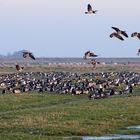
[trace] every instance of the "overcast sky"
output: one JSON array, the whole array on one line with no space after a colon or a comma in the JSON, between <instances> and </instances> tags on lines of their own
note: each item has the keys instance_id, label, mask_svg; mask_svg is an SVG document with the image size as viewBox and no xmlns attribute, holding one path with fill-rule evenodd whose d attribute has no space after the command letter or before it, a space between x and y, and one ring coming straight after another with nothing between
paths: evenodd
<instances>
[{"instance_id":1,"label":"overcast sky","mask_svg":"<svg viewBox=\"0 0 140 140\"><path fill-rule=\"evenodd\" d=\"M0 0L0 44L1 54L13 53L14 51L18 51L26 49L34 53L35 56L40 57L82 57L85 51L89 50L93 51L101 57L138 57L136 54L138 49L140 46L140 41L136 38L124 38L125 42L115 38L110 38L109 36L113 31L112 26L118 27L123 30L125 30L128 34L130 36L132 32L140 32L140 0ZM86 15L85 12L87 9L87 4L90 3L94 9L98 10L97 15Z\"/></svg>"}]
</instances>

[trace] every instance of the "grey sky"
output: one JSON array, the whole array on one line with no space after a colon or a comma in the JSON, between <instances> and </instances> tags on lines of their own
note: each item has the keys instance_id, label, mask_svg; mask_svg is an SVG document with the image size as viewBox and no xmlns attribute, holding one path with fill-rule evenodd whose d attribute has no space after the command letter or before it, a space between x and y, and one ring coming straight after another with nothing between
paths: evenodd
<instances>
[{"instance_id":1,"label":"grey sky","mask_svg":"<svg viewBox=\"0 0 140 140\"><path fill-rule=\"evenodd\" d=\"M136 38L125 38L125 41L121 41L115 38L109 38L109 36L113 31L110 26L115 26L126 31L130 37L132 32L136 31L140 32L140 25L139 27L140 19L140 0L75 0L36 0L0 0L0 46L1 50L0 54L6 54L25 49L29 50L34 53L35 56L58 57L82 57L84 52L88 50L94 51L95 53L99 54L99 57L138 57L136 54L138 49L140 46L140 41ZM89 2L94 8L98 10L97 15L85 15L86 7Z\"/></svg>"}]
</instances>

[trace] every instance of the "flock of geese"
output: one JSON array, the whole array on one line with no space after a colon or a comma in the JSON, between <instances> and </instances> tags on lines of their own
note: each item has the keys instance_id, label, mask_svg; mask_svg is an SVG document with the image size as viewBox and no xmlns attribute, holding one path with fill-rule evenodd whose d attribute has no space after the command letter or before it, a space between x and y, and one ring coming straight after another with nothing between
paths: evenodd
<instances>
[{"instance_id":1,"label":"flock of geese","mask_svg":"<svg viewBox=\"0 0 140 140\"><path fill-rule=\"evenodd\" d=\"M111 39L112 37L116 37L121 40L124 40L122 36L120 35L122 35L127 38L128 38L128 36L126 32L127 31L123 31L116 27L112 27L112 29L113 29L117 32L112 32L114 33L110 34Z\"/></svg>"},{"instance_id":2,"label":"flock of geese","mask_svg":"<svg viewBox=\"0 0 140 140\"><path fill-rule=\"evenodd\" d=\"M122 41L124 41L124 40L123 36L124 37L128 38L129 37L127 33L125 32L127 31L120 30L120 29L116 27L112 27L112 29L116 30L114 32L110 34L110 38L116 37L118 39ZM84 53L84 57L82 58L86 59L92 57L96 57L99 56L94 53L95 52L88 51ZM86 10L85 14L96 14L97 10L93 10L92 6L89 4L87 6L87 12ZM133 32L131 35L131 37L138 37L136 38L140 39L140 33L136 32ZM139 57L140 53L140 49L139 47L137 54ZM90 61L93 62L93 61L94 60ZM95 59L94 61L96 62Z\"/></svg>"},{"instance_id":3,"label":"flock of geese","mask_svg":"<svg viewBox=\"0 0 140 140\"><path fill-rule=\"evenodd\" d=\"M128 38L129 37L127 33L125 33L127 32L116 27L112 27L113 30L115 30L114 32L110 34L110 38L116 37L118 39L122 41L124 41L124 40L123 36L124 37ZM84 53L84 57L82 58L86 59L96 57L98 57L98 55L93 52L89 50L90 51L88 51ZM85 14L96 14L97 12L97 10L94 10L90 4L88 4L87 7L87 12L86 10ZM24 52L23 53L23 58L30 58L34 60L35 60L35 58L33 54L30 52L26 51ZM131 37L137 37L140 41L140 33L136 32L133 32L131 35ZM93 65L95 68L96 64L97 64L101 63L96 61L97 60L91 59L91 61L89 63ZM16 68L19 72L20 71L25 67L20 67L17 63ZM139 47L137 54L139 57L140 53L140 49Z\"/></svg>"},{"instance_id":4,"label":"flock of geese","mask_svg":"<svg viewBox=\"0 0 140 140\"><path fill-rule=\"evenodd\" d=\"M112 38L112 37L115 37L123 41L124 40L122 36L126 37L127 39L129 37L128 34L126 33L126 31L120 30L119 28L116 27L112 27L112 29L114 29L116 32L113 32L112 34L110 34L110 37ZM138 39L140 39L140 33L137 32L135 32L131 34L131 37L137 37ZM121 36L121 35L123 35Z\"/></svg>"}]
</instances>

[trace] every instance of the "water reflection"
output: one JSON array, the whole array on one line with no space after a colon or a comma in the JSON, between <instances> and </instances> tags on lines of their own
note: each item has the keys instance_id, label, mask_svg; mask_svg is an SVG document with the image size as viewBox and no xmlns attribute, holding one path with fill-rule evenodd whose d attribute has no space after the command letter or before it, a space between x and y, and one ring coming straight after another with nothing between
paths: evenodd
<instances>
[{"instance_id":1,"label":"water reflection","mask_svg":"<svg viewBox=\"0 0 140 140\"><path fill-rule=\"evenodd\" d=\"M119 139L123 139L127 140L125 139L130 140L140 140L140 135L129 134L129 135L118 134L114 134L114 135L100 136L90 136L76 137L70 137L74 140L77 140L75 139L80 140L78 139L85 140L110 140ZM140 129L140 125L137 125L133 126L125 127L128 129L134 129L135 132L135 129Z\"/></svg>"},{"instance_id":2,"label":"water reflection","mask_svg":"<svg viewBox=\"0 0 140 140\"><path fill-rule=\"evenodd\" d=\"M126 128L130 129L140 129L140 125L135 125L137 126L130 126Z\"/></svg>"},{"instance_id":3,"label":"water reflection","mask_svg":"<svg viewBox=\"0 0 140 140\"><path fill-rule=\"evenodd\" d=\"M140 135L114 135L110 136L103 136L99 137L95 136L86 136L82 137L82 140L106 140L119 139L136 139L134 140L139 139L140 139Z\"/></svg>"}]
</instances>

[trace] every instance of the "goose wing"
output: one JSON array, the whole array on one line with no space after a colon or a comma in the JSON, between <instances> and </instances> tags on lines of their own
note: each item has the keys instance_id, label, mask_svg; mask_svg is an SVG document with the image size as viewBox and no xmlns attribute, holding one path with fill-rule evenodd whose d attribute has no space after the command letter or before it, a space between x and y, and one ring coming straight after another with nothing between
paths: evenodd
<instances>
[{"instance_id":1,"label":"goose wing","mask_svg":"<svg viewBox=\"0 0 140 140\"><path fill-rule=\"evenodd\" d=\"M139 57L140 53L140 49L139 48L137 54Z\"/></svg>"},{"instance_id":2,"label":"goose wing","mask_svg":"<svg viewBox=\"0 0 140 140\"><path fill-rule=\"evenodd\" d=\"M111 39L114 35L114 33L111 33L110 36Z\"/></svg>"},{"instance_id":3,"label":"goose wing","mask_svg":"<svg viewBox=\"0 0 140 140\"><path fill-rule=\"evenodd\" d=\"M111 39L113 37L115 37L121 40L125 40L121 37L123 36L121 36L117 33L115 32L111 34L110 35Z\"/></svg>"},{"instance_id":4,"label":"goose wing","mask_svg":"<svg viewBox=\"0 0 140 140\"><path fill-rule=\"evenodd\" d=\"M86 51L84 55L88 55L90 52L91 51L87 51L87 53Z\"/></svg>"},{"instance_id":5,"label":"goose wing","mask_svg":"<svg viewBox=\"0 0 140 140\"><path fill-rule=\"evenodd\" d=\"M140 38L140 34L139 32L137 36L138 38L139 40Z\"/></svg>"},{"instance_id":6,"label":"goose wing","mask_svg":"<svg viewBox=\"0 0 140 140\"><path fill-rule=\"evenodd\" d=\"M31 53L29 53L29 57L33 59L34 61L35 59L35 58L33 54Z\"/></svg>"},{"instance_id":7,"label":"goose wing","mask_svg":"<svg viewBox=\"0 0 140 140\"><path fill-rule=\"evenodd\" d=\"M92 57L97 57L99 55L93 54Z\"/></svg>"},{"instance_id":8,"label":"goose wing","mask_svg":"<svg viewBox=\"0 0 140 140\"><path fill-rule=\"evenodd\" d=\"M84 53L84 57L82 58L87 59L88 56L89 58L90 51L88 51Z\"/></svg>"},{"instance_id":9,"label":"goose wing","mask_svg":"<svg viewBox=\"0 0 140 140\"><path fill-rule=\"evenodd\" d=\"M97 57L99 55L93 54L89 55L92 57Z\"/></svg>"},{"instance_id":10,"label":"goose wing","mask_svg":"<svg viewBox=\"0 0 140 140\"><path fill-rule=\"evenodd\" d=\"M113 29L117 32L121 31L120 30L120 29L116 27L112 27L112 29Z\"/></svg>"},{"instance_id":11,"label":"goose wing","mask_svg":"<svg viewBox=\"0 0 140 140\"><path fill-rule=\"evenodd\" d=\"M124 31L122 31L121 34L126 37L128 38L128 36L126 32Z\"/></svg>"}]
</instances>

